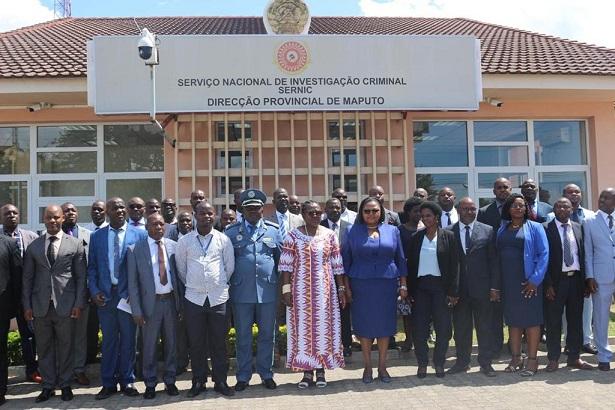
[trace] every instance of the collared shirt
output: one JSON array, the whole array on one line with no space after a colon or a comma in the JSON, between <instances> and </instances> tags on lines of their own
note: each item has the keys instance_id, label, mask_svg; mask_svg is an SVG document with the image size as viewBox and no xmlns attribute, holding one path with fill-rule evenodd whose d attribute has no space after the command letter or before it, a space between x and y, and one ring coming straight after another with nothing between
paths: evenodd
<instances>
[{"instance_id":1,"label":"collared shirt","mask_svg":"<svg viewBox=\"0 0 615 410\"><path fill-rule=\"evenodd\" d=\"M210 233L204 236L199 234L197 230L193 231L181 238L178 242L175 255L177 268L179 276L186 288L185 298L196 305L203 306L208 298L210 306L216 306L227 301L229 297L228 288L228 283L234 270L234 252L231 240L224 234L213 229Z\"/></svg>"},{"instance_id":2,"label":"collared shirt","mask_svg":"<svg viewBox=\"0 0 615 410\"><path fill-rule=\"evenodd\" d=\"M611 233L613 233L615 230L615 211L610 214L607 214L607 213L601 210L599 210L598 209L597 214L601 216L601 217L604 221L608 230L609 224L609 215L612 217L613 223L613 229L611 229Z\"/></svg>"},{"instance_id":3,"label":"collared shirt","mask_svg":"<svg viewBox=\"0 0 615 410\"><path fill-rule=\"evenodd\" d=\"M95 232L109 225L107 221L104 221L101 225L97 225L92 222L83 226L86 230L87 229L92 232Z\"/></svg>"},{"instance_id":4,"label":"collared shirt","mask_svg":"<svg viewBox=\"0 0 615 410\"><path fill-rule=\"evenodd\" d=\"M108 263L111 281L112 285L118 285L118 280L114 271L115 267L114 258L114 250L115 236L117 235L119 237L119 241L120 257L123 247L123 245L128 227L127 222L124 225L116 230L116 229L109 226L108 243ZM119 276L119 271L116 275Z\"/></svg>"},{"instance_id":5,"label":"collared shirt","mask_svg":"<svg viewBox=\"0 0 615 410\"><path fill-rule=\"evenodd\" d=\"M570 266L566 266L563 257L564 231L563 224L557 219L555 220L562 245L562 272L575 271L580 270L579 251L575 238L570 221L567 224L567 234L568 240L570 244L570 248L573 259L573 264Z\"/></svg>"},{"instance_id":6,"label":"collared shirt","mask_svg":"<svg viewBox=\"0 0 615 410\"><path fill-rule=\"evenodd\" d=\"M281 225L281 221L284 221L285 226L286 230L286 234L290 232L290 213L288 210L287 212L283 214L276 210L276 216L279 224Z\"/></svg>"},{"instance_id":7,"label":"collared shirt","mask_svg":"<svg viewBox=\"0 0 615 410\"><path fill-rule=\"evenodd\" d=\"M469 228L469 234L471 238L471 236L473 231L474 223L475 222L473 222L468 225L466 225L460 221L459 220L460 239L463 250L465 254L467 250L466 237L465 238L466 226L470 227Z\"/></svg>"},{"instance_id":8,"label":"collared shirt","mask_svg":"<svg viewBox=\"0 0 615 410\"><path fill-rule=\"evenodd\" d=\"M49 245L52 244L54 251L55 258L57 259L58 253L62 239L63 231L61 231L56 234L52 235L48 233L45 234L45 252L47 252ZM50 275L51 289L51 300L57 309L57 300L55 294L53 279L53 275ZM49 240L52 236L56 238L53 243ZM51 266L51 261L47 260L50 264Z\"/></svg>"},{"instance_id":9,"label":"collared shirt","mask_svg":"<svg viewBox=\"0 0 615 410\"><path fill-rule=\"evenodd\" d=\"M346 209L342 214L341 213L340 219L345 221L351 224L354 224L357 216L357 213L347 208Z\"/></svg>"},{"instance_id":10,"label":"collared shirt","mask_svg":"<svg viewBox=\"0 0 615 410\"><path fill-rule=\"evenodd\" d=\"M156 240L148 236L148 241L151 258L151 262L154 279L156 294L167 294L173 291L173 286L171 282L171 275L169 267L169 261L168 256L166 251L164 239L160 239L164 256L167 278L168 280L166 285L162 285L160 280L160 276L159 255L158 256L159 247Z\"/></svg>"},{"instance_id":11,"label":"collared shirt","mask_svg":"<svg viewBox=\"0 0 615 410\"><path fill-rule=\"evenodd\" d=\"M450 211L442 211L441 222L441 227L445 227L449 226L448 221L448 217L447 212L450 216L450 225L452 225L459 221L459 217L457 211L455 207L453 207Z\"/></svg>"},{"instance_id":12,"label":"collared shirt","mask_svg":"<svg viewBox=\"0 0 615 410\"><path fill-rule=\"evenodd\" d=\"M498 212L501 216L502 209L504 204L503 200L502 202L500 201L496 198L495 201L496 207L498 211Z\"/></svg>"},{"instance_id":13,"label":"collared shirt","mask_svg":"<svg viewBox=\"0 0 615 410\"><path fill-rule=\"evenodd\" d=\"M145 226L146 224L146 222L144 218L141 218L140 220L136 222L131 219L129 219L128 223L133 229L137 229L146 230Z\"/></svg>"},{"instance_id":14,"label":"collared shirt","mask_svg":"<svg viewBox=\"0 0 615 410\"><path fill-rule=\"evenodd\" d=\"M21 257L23 258L25 252L25 248L23 238L23 236L20 231L18 227L16 227L14 231L11 233L8 232L3 229L3 234L6 236L13 238L17 243L19 247Z\"/></svg>"},{"instance_id":15,"label":"collared shirt","mask_svg":"<svg viewBox=\"0 0 615 410\"><path fill-rule=\"evenodd\" d=\"M339 240L340 230L340 225L341 219L336 222L334 222L329 219L327 219L327 222L330 229L333 230L338 238ZM335 224L336 225L334 229L333 224Z\"/></svg>"},{"instance_id":16,"label":"collared shirt","mask_svg":"<svg viewBox=\"0 0 615 410\"><path fill-rule=\"evenodd\" d=\"M419 260L418 277L431 275L440 277L441 273L439 267L437 256L437 242L438 238L437 234L430 242L426 234L423 240L421 247Z\"/></svg>"}]
</instances>

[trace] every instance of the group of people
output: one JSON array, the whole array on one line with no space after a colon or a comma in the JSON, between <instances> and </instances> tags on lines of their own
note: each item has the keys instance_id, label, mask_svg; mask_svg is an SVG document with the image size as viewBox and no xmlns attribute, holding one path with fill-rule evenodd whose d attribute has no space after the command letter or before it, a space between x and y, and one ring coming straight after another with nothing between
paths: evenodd
<instances>
[{"instance_id":1,"label":"group of people","mask_svg":"<svg viewBox=\"0 0 615 410\"><path fill-rule=\"evenodd\" d=\"M178 212L175 200L112 199L92 203L90 225L79 226L77 207L70 203L48 206L44 211L45 230L41 235L19 228L19 210L9 203L1 208L0 263L0 404L4 403L7 386L7 336L10 318L17 317L28 379L43 384L36 402L46 402L60 389L62 401L72 400L71 383L90 384L85 372L88 359L97 354L97 329L102 329L101 370L102 388L94 398L104 400L120 391L128 397L141 394L135 387L135 369L143 375L146 399L156 398L158 347L162 341L164 356L163 388L169 396L177 396L176 378L191 362L192 384L187 397L196 397L204 391L209 376L216 392L227 396L247 389L255 368L265 389L276 389L272 367L279 322L287 325L287 367L303 373L297 387L327 386L325 370L343 367L352 350L353 334L359 341L364 362L363 383L374 382L371 351L375 340L378 350L377 379L384 384L392 381L387 369L387 347L397 331L398 310L403 313L407 347L414 345L419 378L427 377L430 338L434 337L433 364L437 378L470 370L473 329L477 332L479 370L488 377L497 375L491 364L504 347L503 324L508 325L511 360L505 371L531 377L538 371L537 350L542 337L546 337L548 356L547 373L558 370L563 330L568 366L585 370L595 368L580 357L582 351L598 354L599 370L609 370L612 354L608 342L609 311L615 288L615 188L602 190L597 213L582 207L581 188L569 183L553 206L537 200L538 186L531 178L523 182L520 194L513 193L510 181L502 177L494 182L494 202L480 209L469 196L458 201L452 188L442 188L431 201L426 190L417 189L399 215L384 207L384 189L374 185L355 211L349 210L347 193L338 187L323 207L311 199L302 203L280 187L273 194L274 213L265 217L266 194L253 188L234 192L234 206L219 215L200 189L191 193L191 212ZM228 386L227 335L231 316L236 332L236 385ZM444 371L450 338L455 337L456 363ZM255 358L252 352L254 323L258 329ZM521 355L523 338L527 342L525 363Z\"/></svg>"}]
</instances>

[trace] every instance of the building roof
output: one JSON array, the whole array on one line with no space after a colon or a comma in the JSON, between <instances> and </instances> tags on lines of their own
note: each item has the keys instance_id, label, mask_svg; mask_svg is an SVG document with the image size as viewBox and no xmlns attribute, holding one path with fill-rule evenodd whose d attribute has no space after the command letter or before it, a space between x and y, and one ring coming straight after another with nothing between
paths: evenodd
<instances>
[{"instance_id":1,"label":"building roof","mask_svg":"<svg viewBox=\"0 0 615 410\"><path fill-rule=\"evenodd\" d=\"M461 18L327 17L313 17L309 34L329 34L352 35L362 34L391 35L473 35L481 40L482 58L482 70L484 74L564 74L587 75L615 75L615 50L502 26ZM87 72L86 42L94 36L105 35L138 35L139 31L132 18L64 18L0 34L0 78L83 77ZM266 30L261 17L149 17L136 19L140 27L145 27L160 35L266 34Z\"/></svg>"}]
</instances>

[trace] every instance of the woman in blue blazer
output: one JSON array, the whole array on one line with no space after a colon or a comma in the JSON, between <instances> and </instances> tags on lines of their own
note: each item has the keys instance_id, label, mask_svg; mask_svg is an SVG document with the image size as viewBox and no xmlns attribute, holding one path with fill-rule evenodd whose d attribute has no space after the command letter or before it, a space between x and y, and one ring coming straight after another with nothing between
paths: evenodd
<instances>
[{"instance_id":1,"label":"woman in blue blazer","mask_svg":"<svg viewBox=\"0 0 615 410\"><path fill-rule=\"evenodd\" d=\"M511 194L502 206L502 222L497 235L497 250L499 254L502 279L502 294L504 317L509 327L509 337L512 359L505 371L513 373L524 368L521 358L521 335L525 333L527 341L527 368L521 372L520 376L533 376L538 370L537 353L543 321L543 301L542 282L548 265L549 253L548 242L544 228L540 223L529 220L529 206L521 194Z\"/></svg>"}]
</instances>

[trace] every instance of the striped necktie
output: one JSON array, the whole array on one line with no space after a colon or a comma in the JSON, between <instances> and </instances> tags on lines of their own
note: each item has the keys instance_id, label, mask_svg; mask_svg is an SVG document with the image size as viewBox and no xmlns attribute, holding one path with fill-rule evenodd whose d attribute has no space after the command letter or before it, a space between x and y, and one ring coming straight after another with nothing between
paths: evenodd
<instances>
[{"instance_id":1,"label":"striped necktie","mask_svg":"<svg viewBox=\"0 0 615 410\"><path fill-rule=\"evenodd\" d=\"M286 223L287 215L283 214L280 214L279 223L280 221L279 227L279 231L280 237L284 240L286 236L287 232Z\"/></svg>"}]
</instances>

